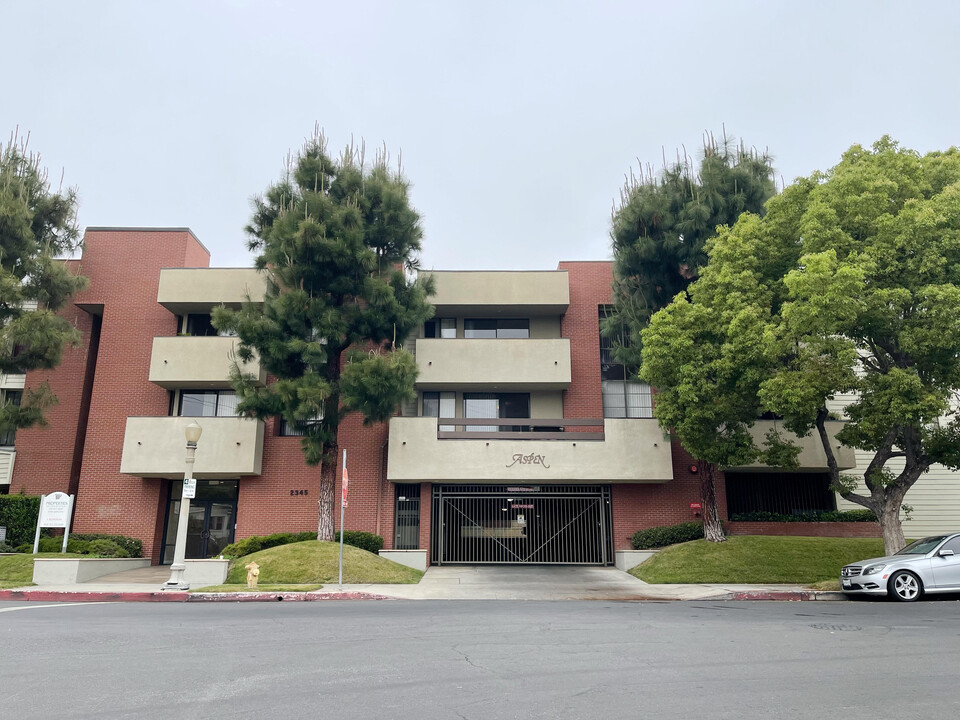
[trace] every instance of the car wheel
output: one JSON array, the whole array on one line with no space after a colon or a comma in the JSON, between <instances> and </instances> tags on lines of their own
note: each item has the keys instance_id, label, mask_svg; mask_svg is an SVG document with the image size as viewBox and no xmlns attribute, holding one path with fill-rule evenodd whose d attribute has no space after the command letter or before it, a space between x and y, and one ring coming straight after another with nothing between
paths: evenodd
<instances>
[{"instance_id":1,"label":"car wheel","mask_svg":"<svg viewBox=\"0 0 960 720\"><path fill-rule=\"evenodd\" d=\"M912 573L907 571L898 571L891 576L888 586L889 595L895 599L902 602L911 602L917 600L922 594L923 590L922 583L918 577Z\"/></svg>"}]
</instances>

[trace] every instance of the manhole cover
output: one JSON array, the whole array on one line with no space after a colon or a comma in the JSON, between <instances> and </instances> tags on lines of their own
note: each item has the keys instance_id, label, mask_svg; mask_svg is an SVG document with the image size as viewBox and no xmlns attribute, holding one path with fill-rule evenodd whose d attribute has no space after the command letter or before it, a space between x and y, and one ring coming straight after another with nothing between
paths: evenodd
<instances>
[{"instance_id":1,"label":"manhole cover","mask_svg":"<svg viewBox=\"0 0 960 720\"><path fill-rule=\"evenodd\" d=\"M810 625L813 629L835 631L833 632L854 631L859 631L863 629L859 626L853 625L819 623Z\"/></svg>"}]
</instances>

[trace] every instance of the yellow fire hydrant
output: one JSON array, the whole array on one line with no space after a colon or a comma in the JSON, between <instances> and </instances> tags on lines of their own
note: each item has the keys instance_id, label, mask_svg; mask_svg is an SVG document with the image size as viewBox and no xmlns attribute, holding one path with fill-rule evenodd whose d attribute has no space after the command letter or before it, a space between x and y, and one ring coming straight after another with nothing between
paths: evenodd
<instances>
[{"instance_id":1,"label":"yellow fire hydrant","mask_svg":"<svg viewBox=\"0 0 960 720\"><path fill-rule=\"evenodd\" d=\"M245 566L247 573L247 588L254 589L257 587L258 579L260 573L259 566L256 562L252 561Z\"/></svg>"}]
</instances>

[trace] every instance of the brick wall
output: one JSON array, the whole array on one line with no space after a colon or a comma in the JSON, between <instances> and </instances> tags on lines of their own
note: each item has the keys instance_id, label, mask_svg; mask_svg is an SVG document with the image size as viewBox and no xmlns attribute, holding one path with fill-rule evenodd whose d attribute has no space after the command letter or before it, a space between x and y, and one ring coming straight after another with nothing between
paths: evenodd
<instances>
[{"instance_id":1,"label":"brick wall","mask_svg":"<svg viewBox=\"0 0 960 720\"><path fill-rule=\"evenodd\" d=\"M156 302L161 267L208 266L210 256L189 231L152 229L89 229L85 233L80 269L90 280L90 287L73 300L78 304L102 308L102 325L79 476L73 529L77 532L112 532L142 539L145 554L159 559L162 517L166 499L167 481L135 478L118 472L127 416L166 416L169 408L168 392L148 381L153 337L177 334L176 317ZM85 345L52 371L27 374L29 384L47 379L62 402L57 415L51 414L50 428L26 431L16 442L28 453L16 482L28 492L45 491L44 483L63 483L72 460L81 412L80 399L89 343L90 318L75 306L65 311L85 333ZM42 475L52 475L54 480L44 481Z\"/></svg>"},{"instance_id":2,"label":"brick wall","mask_svg":"<svg viewBox=\"0 0 960 720\"><path fill-rule=\"evenodd\" d=\"M876 538L881 537L880 526L873 522L734 522L724 522L728 535L761 535L784 536L839 537L862 538Z\"/></svg>"},{"instance_id":3,"label":"brick wall","mask_svg":"<svg viewBox=\"0 0 960 720\"><path fill-rule=\"evenodd\" d=\"M38 370L27 373L24 387L28 391L48 381L59 402L46 412L47 426L18 430L15 442L17 455L10 489L11 493L24 492L31 495L48 494L54 492L76 493L78 476L74 471L75 464L79 464L77 434L81 419L86 413L82 393L90 351L91 331L93 320L90 315L71 304L60 313L82 333L81 345L64 347L61 364L52 370Z\"/></svg>"}]
</instances>

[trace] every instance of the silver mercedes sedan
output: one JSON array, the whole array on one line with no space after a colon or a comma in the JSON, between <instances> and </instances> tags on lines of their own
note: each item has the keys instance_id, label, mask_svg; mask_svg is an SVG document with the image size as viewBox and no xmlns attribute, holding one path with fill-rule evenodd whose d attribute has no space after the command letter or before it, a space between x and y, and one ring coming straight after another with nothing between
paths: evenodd
<instances>
[{"instance_id":1,"label":"silver mercedes sedan","mask_svg":"<svg viewBox=\"0 0 960 720\"><path fill-rule=\"evenodd\" d=\"M892 556L875 558L844 566L841 570L841 588L844 593L852 595L885 595L903 602L915 601L925 593L950 592L960 592L960 533L927 537L914 541Z\"/></svg>"}]
</instances>

